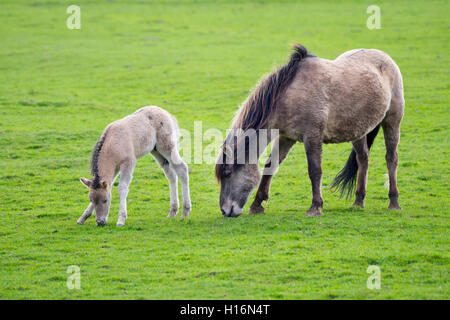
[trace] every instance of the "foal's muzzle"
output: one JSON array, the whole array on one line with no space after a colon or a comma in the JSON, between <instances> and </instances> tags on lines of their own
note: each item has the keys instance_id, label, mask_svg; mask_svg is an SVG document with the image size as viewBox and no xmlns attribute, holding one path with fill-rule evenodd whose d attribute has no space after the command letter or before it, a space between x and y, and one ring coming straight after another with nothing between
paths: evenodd
<instances>
[{"instance_id":1,"label":"foal's muzzle","mask_svg":"<svg viewBox=\"0 0 450 320\"><path fill-rule=\"evenodd\" d=\"M98 221L96 221L97 226L105 226L106 225L106 221L102 220Z\"/></svg>"}]
</instances>

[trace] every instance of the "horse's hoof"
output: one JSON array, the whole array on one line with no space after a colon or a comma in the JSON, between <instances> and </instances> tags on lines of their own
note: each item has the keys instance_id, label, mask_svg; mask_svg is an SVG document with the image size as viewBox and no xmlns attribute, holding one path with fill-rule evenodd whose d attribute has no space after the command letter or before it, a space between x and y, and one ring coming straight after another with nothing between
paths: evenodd
<instances>
[{"instance_id":1,"label":"horse's hoof","mask_svg":"<svg viewBox=\"0 0 450 320\"><path fill-rule=\"evenodd\" d=\"M306 216L321 216L321 214L320 209L316 208L310 208L305 215Z\"/></svg>"},{"instance_id":2,"label":"horse's hoof","mask_svg":"<svg viewBox=\"0 0 450 320\"><path fill-rule=\"evenodd\" d=\"M260 206L251 206L248 213L249 215L254 214L263 214L265 209L262 205L258 205Z\"/></svg>"},{"instance_id":3,"label":"horse's hoof","mask_svg":"<svg viewBox=\"0 0 450 320\"><path fill-rule=\"evenodd\" d=\"M394 205L390 204L388 208L390 210L402 210L402 207L399 205L398 204Z\"/></svg>"},{"instance_id":4,"label":"horse's hoof","mask_svg":"<svg viewBox=\"0 0 450 320\"><path fill-rule=\"evenodd\" d=\"M122 227L126 224L123 222L119 222L115 225L118 227Z\"/></svg>"},{"instance_id":5,"label":"horse's hoof","mask_svg":"<svg viewBox=\"0 0 450 320\"><path fill-rule=\"evenodd\" d=\"M364 204L360 203L356 203L356 202L352 205L351 209L362 209L364 208Z\"/></svg>"},{"instance_id":6,"label":"horse's hoof","mask_svg":"<svg viewBox=\"0 0 450 320\"><path fill-rule=\"evenodd\" d=\"M82 225L86 222L82 220L78 220L77 223L78 225Z\"/></svg>"}]
</instances>

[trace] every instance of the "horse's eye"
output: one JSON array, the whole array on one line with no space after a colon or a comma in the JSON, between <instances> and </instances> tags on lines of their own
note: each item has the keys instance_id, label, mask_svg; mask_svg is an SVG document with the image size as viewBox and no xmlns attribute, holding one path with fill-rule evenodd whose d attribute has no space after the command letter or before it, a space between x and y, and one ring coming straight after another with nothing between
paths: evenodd
<instances>
[{"instance_id":1,"label":"horse's eye","mask_svg":"<svg viewBox=\"0 0 450 320\"><path fill-rule=\"evenodd\" d=\"M107 199L106 199L102 202L105 203L107 202Z\"/></svg>"}]
</instances>

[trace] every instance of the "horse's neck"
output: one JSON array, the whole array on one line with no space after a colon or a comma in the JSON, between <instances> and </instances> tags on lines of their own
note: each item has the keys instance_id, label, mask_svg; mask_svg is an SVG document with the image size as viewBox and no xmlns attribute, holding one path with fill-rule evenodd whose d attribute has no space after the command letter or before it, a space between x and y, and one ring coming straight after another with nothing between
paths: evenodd
<instances>
[{"instance_id":1,"label":"horse's neck","mask_svg":"<svg viewBox=\"0 0 450 320\"><path fill-rule=\"evenodd\" d=\"M258 160L263 153L272 140L276 138L278 131L275 132L274 129L266 129L265 128L254 131L254 136L250 136L250 140L252 143L256 143L257 158ZM233 138L235 134L238 138L238 143L243 143L245 139L243 139L243 133L235 132L231 131L228 136L226 140L228 143L233 144ZM249 150L245 150L247 154L250 150L254 150L254 145L249 146ZM247 135L249 134L247 131Z\"/></svg>"}]
</instances>

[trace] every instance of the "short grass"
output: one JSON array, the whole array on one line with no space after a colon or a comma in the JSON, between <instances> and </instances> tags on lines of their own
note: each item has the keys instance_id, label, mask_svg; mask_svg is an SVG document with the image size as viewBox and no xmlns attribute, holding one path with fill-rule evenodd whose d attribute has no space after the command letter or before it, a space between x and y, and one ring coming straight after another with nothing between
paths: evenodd
<instances>
[{"instance_id":1,"label":"short grass","mask_svg":"<svg viewBox=\"0 0 450 320\"><path fill-rule=\"evenodd\" d=\"M289 2L161 1L34 1L2 0L0 15L0 298L5 299L354 299L449 299L449 143L449 1L376 1L381 9L381 30L368 30L366 9L373 1L320 2L316 1ZM401 135L399 177L400 201L404 211L388 212L383 139L381 133L376 140L371 155L366 209L350 210L351 202L340 199L328 190L332 178L344 164L350 149L350 144L325 146L323 158L325 209L322 217L308 218L303 216L310 203L311 194L303 146L297 145L273 181L271 199L264 215L223 219L218 207L218 187L213 178L213 164L190 164L193 210L188 220L166 218L169 207L168 182L150 156L139 160L129 198L129 217L124 228L115 228L118 209L116 189L108 226L98 229L93 218L81 227L75 222L88 203L87 192L77 178L89 175L89 153L105 125L145 105L156 104L176 115L182 128L193 131L195 121L202 121L203 129L217 128L225 132L238 106L259 78L287 58L290 44L298 40L319 57L333 59L344 51L355 48L377 48L388 52L400 66L404 77L406 109ZM67 30L66 25L66 7L74 2L81 6L82 30ZM81 267L81 290L68 290L66 270L71 264ZM366 286L368 265L379 265L381 272L381 289L371 291Z\"/></svg>"}]
</instances>

